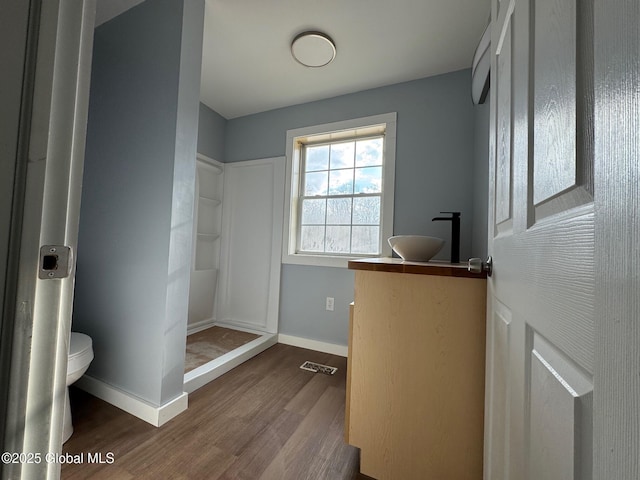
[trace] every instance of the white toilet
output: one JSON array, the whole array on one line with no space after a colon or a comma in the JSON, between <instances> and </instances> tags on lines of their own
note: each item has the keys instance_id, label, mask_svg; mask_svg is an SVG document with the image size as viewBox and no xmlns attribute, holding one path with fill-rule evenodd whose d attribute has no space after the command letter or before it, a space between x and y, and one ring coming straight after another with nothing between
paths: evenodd
<instances>
[{"instance_id":1,"label":"white toilet","mask_svg":"<svg viewBox=\"0 0 640 480\"><path fill-rule=\"evenodd\" d=\"M65 407L63 425L63 443L69 439L73 432L73 428L70 408L69 393L68 387L79 379L85 373L94 357L92 346L92 339L87 335L75 332L71 332L68 361L66 384L67 385L66 392Z\"/></svg>"}]
</instances>

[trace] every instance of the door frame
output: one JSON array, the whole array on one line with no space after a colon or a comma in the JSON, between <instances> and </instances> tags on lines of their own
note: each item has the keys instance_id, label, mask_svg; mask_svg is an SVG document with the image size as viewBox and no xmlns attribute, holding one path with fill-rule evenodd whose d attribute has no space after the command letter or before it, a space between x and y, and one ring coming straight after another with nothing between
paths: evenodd
<instances>
[{"instance_id":1,"label":"door frame","mask_svg":"<svg viewBox=\"0 0 640 480\"><path fill-rule=\"evenodd\" d=\"M46 460L46 455L61 452L68 354L75 273L75 262L89 94L90 73L96 4L94 0L71 2L60 0L32 0L28 4L29 32L27 36L26 72L22 82L22 100L18 149L15 160L18 167L13 191L12 238L7 275L11 285L7 285L3 315L3 342L11 345L11 353L2 359L10 362L6 403L2 404L4 424L3 451L34 455L32 463L10 463L3 466L2 478L59 478L60 465ZM71 258L62 278L39 278L40 248L44 245L63 245L70 248Z\"/></svg>"},{"instance_id":2,"label":"door frame","mask_svg":"<svg viewBox=\"0 0 640 480\"><path fill-rule=\"evenodd\" d=\"M0 93L0 102L3 106L0 121L0 158L2 169L6 174L2 178L0 213L2 238L0 238L0 309L2 313L0 320L0 403L0 443L2 452L9 451L5 440L11 373L11 358L14 333L14 321L17 311L17 287L19 275L19 259L27 173L28 144L33 96L37 42L37 26L41 0L33 0L26 2L19 0L9 0L4 4L0 20L0 45L13 45L14 49L3 49L1 56L6 83ZM0 474L4 470L0 463Z\"/></svg>"}]
</instances>

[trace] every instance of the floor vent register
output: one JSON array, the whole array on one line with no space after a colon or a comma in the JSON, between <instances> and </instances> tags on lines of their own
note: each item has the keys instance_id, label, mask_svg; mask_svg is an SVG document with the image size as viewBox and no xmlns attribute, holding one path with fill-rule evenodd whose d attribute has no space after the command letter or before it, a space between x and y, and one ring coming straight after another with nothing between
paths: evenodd
<instances>
[{"instance_id":1,"label":"floor vent register","mask_svg":"<svg viewBox=\"0 0 640 480\"><path fill-rule=\"evenodd\" d=\"M301 365L300 368L309 371L316 373L321 373L329 375L333 375L338 370L336 367L332 367L308 361L307 361Z\"/></svg>"}]
</instances>

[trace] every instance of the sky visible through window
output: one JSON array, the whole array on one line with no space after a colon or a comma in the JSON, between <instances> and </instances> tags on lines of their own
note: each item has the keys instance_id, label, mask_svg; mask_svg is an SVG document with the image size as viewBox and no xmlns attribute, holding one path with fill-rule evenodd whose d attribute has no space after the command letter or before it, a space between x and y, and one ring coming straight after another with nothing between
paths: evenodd
<instances>
[{"instance_id":1,"label":"sky visible through window","mask_svg":"<svg viewBox=\"0 0 640 480\"><path fill-rule=\"evenodd\" d=\"M310 253L376 255L380 253L380 232L383 160L383 137L374 137L304 147L304 165L302 178L301 213L299 245L298 251Z\"/></svg>"}]
</instances>

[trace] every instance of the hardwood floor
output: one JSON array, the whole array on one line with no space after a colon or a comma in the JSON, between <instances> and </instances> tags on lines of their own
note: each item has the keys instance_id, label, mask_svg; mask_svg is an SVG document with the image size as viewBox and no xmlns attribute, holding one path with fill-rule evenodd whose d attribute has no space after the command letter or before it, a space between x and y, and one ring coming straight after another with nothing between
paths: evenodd
<instances>
[{"instance_id":1,"label":"hardwood floor","mask_svg":"<svg viewBox=\"0 0 640 480\"><path fill-rule=\"evenodd\" d=\"M71 400L75 432L63 448L63 452L76 455L84 453L84 464L63 464L62 479L96 479L125 480L141 478L157 479L258 480L351 480L368 478L359 474L359 454L357 449L344 443L343 436L344 423L346 358L278 344L189 395L189 409L162 427L156 428L86 393L72 388ZM338 367L338 372L332 376L306 371L298 367L306 360ZM103 460L112 451L114 460L111 464L86 463L88 454L102 453Z\"/></svg>"},{"instance_id":2,"label":"hardwood floor","mask_svg":"<svg viewBox=\"0 0 640 480\"><path fill-rule=\"evenodd\" d=\"M213 326L205 330L187 336L186 343L185 374L186 373L247 343L259 337L259 335L217 326Z\"/></svg>"}]
</instances>

